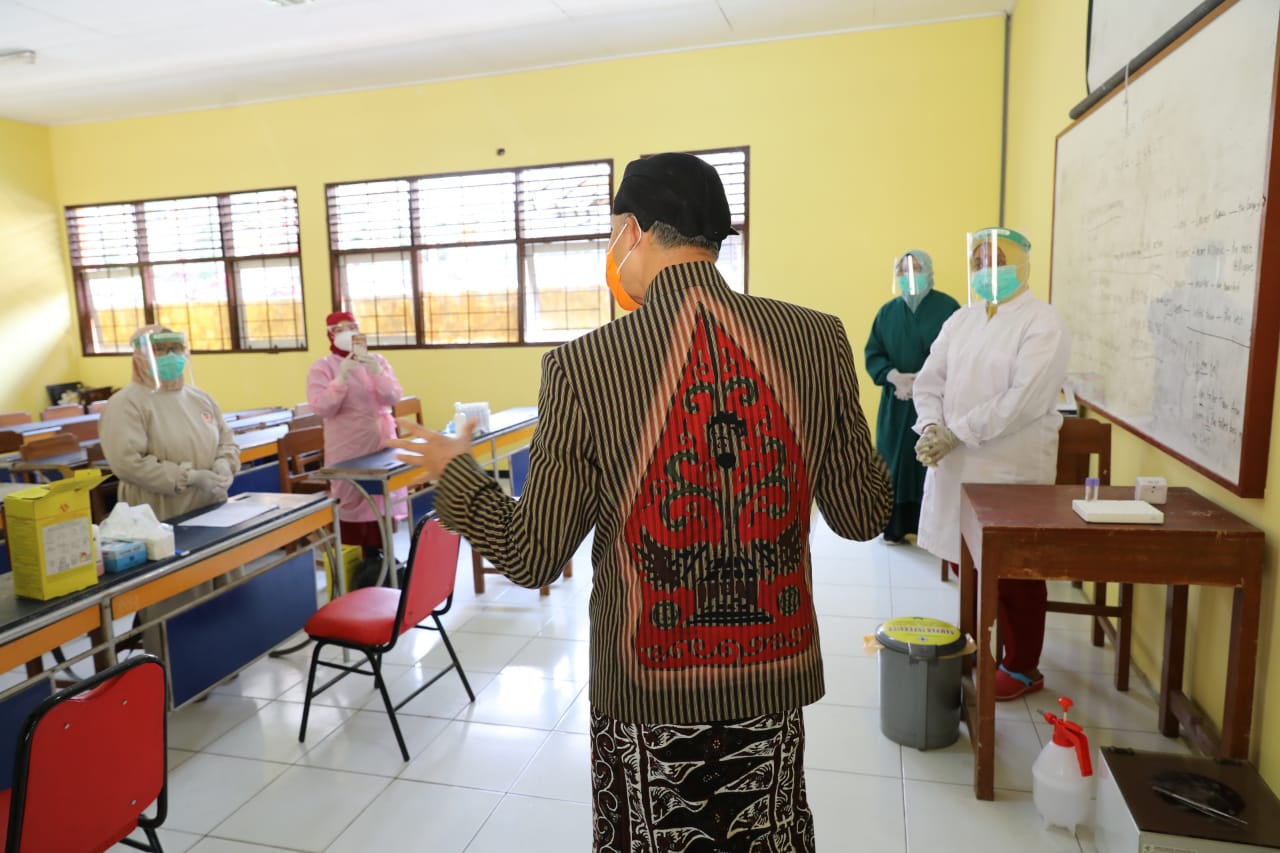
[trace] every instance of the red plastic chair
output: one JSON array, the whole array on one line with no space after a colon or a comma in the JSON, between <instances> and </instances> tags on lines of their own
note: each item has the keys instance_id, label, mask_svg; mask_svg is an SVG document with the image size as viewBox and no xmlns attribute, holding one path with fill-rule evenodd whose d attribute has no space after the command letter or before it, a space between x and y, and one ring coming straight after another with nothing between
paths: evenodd
<instances>
[{"instance_id":1,"label":"red plastic chair","mask_svg":"<svg viewBox=\"0 0 1280 853\"><path fill-rule=\"evenodd\" d=\"M15 761L14 788L0 792L0 801L7 816L4 844L5 853L56 851L63 853L98 853L117 843L163 853L156 831L167 813L166 728L166 675L158 657L139 654L54 694L37 708L25 722ZM127 838L139 826L145 833L147 844ZM157 810L152 818L142 813L154 802Z\"/></svg>"},{"instance_id":2,"label":"red plastic chair","mask_svg":"<svg viewBox=\"0 0 1280 853\"><path fill-rule=\"evenodd\" d=\"M476 698L439 617L450 609L455 581L460 541L458 535L445 530L437 519L428 516L417 524L402 589L366 587L345 594L321 607L306 623L304 630L315 641L298 741L304 743L311 700L351 673L372 675L383 700L403 758L407 762L410 758L394 712L455 668L471 701ZM392 706L381 671L382 656L393 649L399 637L413 627L438 631L452 662L398 704ZM320 653L327 644L362 652L369 664L369 669L321 660ZM342 670L341 674L315 689L317 665ZM434 622L434 627L419 624L429 618Z\"/></svg>"}]
</instances>

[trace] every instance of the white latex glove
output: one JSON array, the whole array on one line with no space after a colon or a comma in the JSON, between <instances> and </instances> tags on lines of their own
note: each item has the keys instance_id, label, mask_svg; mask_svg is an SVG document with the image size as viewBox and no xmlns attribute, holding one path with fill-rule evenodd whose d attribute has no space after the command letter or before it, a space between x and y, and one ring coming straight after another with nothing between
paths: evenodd
<instances>
[{"instance_id":1,"label":"white latex glove","mask_svg":"<svg viewBox=\"0 0 1280 853\"><path fill-rule=\"evenodd\" d=\"M371 354L367 354L362 356L351 356L355 361L365 368L368 373L372 376L378 376L382 371L382 365L380 360L375 356Z\"/></svg>"},{"instance_id":2,"label":"white latex glove","mask_svg":"<svg viewBox=\"0 0 1280 853\"><path fill-rule=\"evenodd\" d=\"M349 356L341 362L336 380L340 384L344 385L348 383L350 373L357 366L353 356Z\"/></svg>"},{"instance_id":3,"label":"white latex glove","mask_svg":"<svg viewBox=\"0 0 1280 853\"><path fill-rule=\"evenodd\" d=\"M225 458L217 458L212 465L212 471L216 474L218 486L224 491L229 488L233 481L234 476L230 462Z\"/></svg>"},{"instance_id":4,"label":"white latex glove","mask_svg":"<svg viewBox=\"0 0 1280 853\"><path fill-rule=\"evenodd\" d=\"M959 445L960 441L951 430L944 425L932 424L925 428L915 446L917 460L927 466L934 466L944 457Z\"/></svg>"},{"instance_id":5,"label":"white latex glove","mask_svg":"<svg viewBox=\"0 0 1280 853\"><path fill-rule=\"evenodd\" d=\"M907 400L912 398L912 390L916 374L912 373L902 373L894 369L890 369L887 374L887 379L895 388L894 394L897 399L902 400Z\"/></svg>"},{"instance_id":6,"label":"white latex glove","mask_svg":"<svg viewBox=\"0 0 1280 853\"><path fill-rule=\"evenodd\" d=\"M220 484L220 478L212 469L193 469L188 472L187 486L212 493L226 490Z\"/></svg>"}]
</instances>

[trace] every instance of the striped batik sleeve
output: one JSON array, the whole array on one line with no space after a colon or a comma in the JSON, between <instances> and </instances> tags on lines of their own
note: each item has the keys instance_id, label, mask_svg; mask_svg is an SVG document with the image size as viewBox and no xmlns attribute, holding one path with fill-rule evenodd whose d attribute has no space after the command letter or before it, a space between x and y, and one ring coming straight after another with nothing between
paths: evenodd
<instances>
[{"instance_id":1,"label":"striped batik sleeve","mask_svg":"<svg viewBox=\"0 0 1280 853\"><path fill-rule=\"evenodd\" d=\"M513 582L523 587L538 588L555 580L587 534L592 524L590 512L598 485L598 468L585 417L553 352L544 355L542 380L538 404L539 421L530 447L529 470L523 494L518 501L507 496L470 456L459 456L447 466L437 486L436 508L445 526L457 532Z\"/></svg>"},{"instance_id":2,"label":"striped batik sleeve","mask_svg":"<svg viewBox=\"0 0 1280 853\"><path fill-rule=\"evenodd\" d=\"M893 486L884 459L874 447L867 422L861 407L851 347L842 324L833 317L834 330L832 334L836 388L834 424L829 446L814 495L824 519L840 537L865 541L875 537L884 529L892 512Z\"/></svg>"}]
</instances>

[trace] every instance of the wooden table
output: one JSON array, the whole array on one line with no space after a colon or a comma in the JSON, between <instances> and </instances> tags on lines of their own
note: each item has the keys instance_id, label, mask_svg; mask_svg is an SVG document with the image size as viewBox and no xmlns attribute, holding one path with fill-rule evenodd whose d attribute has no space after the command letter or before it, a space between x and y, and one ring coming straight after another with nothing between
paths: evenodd
<instances>
[{"instance_id":1,"label":"wooden table","mask_svg":"<svg viewBox=\"0 0 1280 853\"><path fill-rule=\"evenodd\" d=\"M1265 533L1187 488L1169 488L1163 525L1087 524L1071 510L1071 500L1084 497L1080 486L965 484L961 495L961 629L977 638L977 678L965 678L965 707L975 758L974 788L978 799L993 800L995 719L993 634L997 613L997 583L1001 578L1122 582L1168 585L1159 713L1160 730L1167 736L1177 736L1180 723L1201 752L1218 757L1248 759L1264 561ZM1209 728L1207 717L1182 690L1188 588L1190 584L1234 587L1222 729L1220 737ZM1132 499L1133 487L1104 487L1099 496L1104 499Z\"/></svg>"},{"instance_id":2,"label":"wooden table","mask_svg":"<svg viewBox=\"0 0 1280 853\"><path fill-rule=\"evenodd\" d=\"M370 454L329 464L310 475L317 480L350 482L356 487L378 521L383 543L384 565L380 583L389 579L393 586L397 583L393 542L393 517L392 496L395 491L409 487L421 481L422 471L397 460L395 449L384 449ZM514 407L490 414L489 432L473 434L472 454L479 464L494 471L496 478L498 464L530 443L538 420L536 407ZM405 501L409 527L413 526L412 499ZM374 496L382 496L382 502L375 501ZM434 489L426 485L425 490Z\"/></svg>"},{"instance_id":3,"label":"wooden table","mask_svg":"<svg viewBox=\"0 0 1280 853\"><path fill-rule=\"evenodd\" d=\"M276 456L277 452L277 443L289 430L289 425L279 425L260 428L246 432L233 434L233 440L240 449L240 460L243 467L257 461Z\"/></svg>"},{"instance_id":4,"label":"wooden table","mask_svg":"<svg viewBox=\"0 0 1280 853\"><path fill-rule=\"evenodd\" d=\"M21 725L28 713L52 692L54 680L69 666L92 659L92 667L104 667L116 661L117 641L153 626L161 626L163 656L170 681L169 707L178 707L263 655L300 629L316 608L315 550L337 548L337 504L326 495L254 494L239 499L266 505L269 511L229 527L185 526L181 519L206 513L210 507L174 519L177 555L114 574L106 574L93 586L45 602L16 597L11 574L0 575L0 673L19 667L87 634L91 647L45 671L42 666L28 667L28 679L0 690L0 789L11 784L12 761ZM117 621L195 589L198 594L182 606L156 615L128 630L117 632ZM219 585L205 583L216 578L225 580Z\"/></svg>"},{"instance_id":5,"label":"wooden table","mask_svg":"<svg viewBox=\"0 0 1280 853\"><path fill-rule=\"evenodd\" d=\"M238 434L264 428L282 425L287 425L293 418L291 410L277 410L251 416L238 418L228 421L227 425L233 432Z\"/></svg>"},{"instance_id":6,"label":"wooden table","mask_svg":"<svg viewBox=\"0 0 1280 853\"><path fill-rule=\"evenodd\" d=\"M100 419L100 413L92 413L72 417L37 421L0 428L0 430L14 433L22 436L23 443L48 437L52 434L63 431L73 432L82 441L96 439L98 435L98 423Z\"/></svg>"},{"instance_id":7,"label":"wooden table","mask_svg":"<svg viewBox=\"0 0 1280 853\"><path fill-rule=\"evenodd\" d=\"M160 561L152 561L121 573L103 575L95 585L45 602L17 597L12 592L12 576L0 576L0 672L5 672L88 632L84 627L108 629L102 643L113 656L111 622L240 567L276 550L301 542L312 548L311 533L337 531L336 503L326 495L252 494L238 499L266 505L269 511L227 528L185 526L181 519L206 513L211 506L174 519L176 555ZM0 692L0 700L11 691L7 688Z\"/></svg>"}]
</instances>

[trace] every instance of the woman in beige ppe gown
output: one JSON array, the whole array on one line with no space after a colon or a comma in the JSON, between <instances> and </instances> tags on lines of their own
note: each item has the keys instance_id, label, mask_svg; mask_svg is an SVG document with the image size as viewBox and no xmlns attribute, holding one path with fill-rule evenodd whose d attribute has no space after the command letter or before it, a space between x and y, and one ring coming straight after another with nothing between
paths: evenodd
<instances>
[{"instance_id":1,"label":"woman in beige ppe gown","mask_svg":"<svg viewBox=\"0 0 1280 853\"><path fill-rule=\"evenodd\" d=\"M148 504L160 521L224 501L234 476L240 467L239 451L220 409L209 394L185 382L187 351L184 335L155 324L139 329L133 336L132 382L113 395L101 416L99 427L100 439L106 461L119 481L118 499L132 506ZM139 624L145 624L203 596L219 583L211 582L140 611ZM146 630L143 647L154 653L163 652L157 629Z\"/></svg>"},{"instance_id":2,"label":"woman in beige ppe gown","mask_svg":"<svg viewBox=\"0 0 1280 853\"><path fill-rule=\"evenodd\" d=\"M161 521L226 499L227 490L240 466L239 450L217 404L209 394L184 382L187 355L184 335L153 324L133 334L132 382L112 396L101 416L99 430L102 449L112 471L119 480L119 499L131 505L149 504Z\"/></svg>"}]
</instances>

